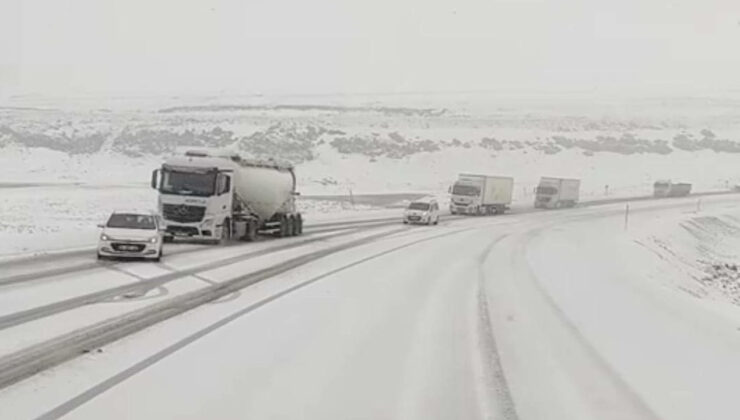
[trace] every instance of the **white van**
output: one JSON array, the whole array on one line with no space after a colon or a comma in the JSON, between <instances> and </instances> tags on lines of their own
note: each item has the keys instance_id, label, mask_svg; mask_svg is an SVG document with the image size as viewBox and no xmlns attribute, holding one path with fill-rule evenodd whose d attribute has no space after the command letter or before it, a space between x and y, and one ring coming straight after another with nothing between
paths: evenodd
<instances>
[{"instance_id":1,"label":"white van","mask_svg":"<svg viewBox=\"0 0 740 420\"><path fill-rule=\"evenodd\" d=\"M403 224L417 224L436 225L439 221L439 204L435 198L427 197L418 200L412 201L404 211L403 218Z\"/></svg>"}]
</instances>

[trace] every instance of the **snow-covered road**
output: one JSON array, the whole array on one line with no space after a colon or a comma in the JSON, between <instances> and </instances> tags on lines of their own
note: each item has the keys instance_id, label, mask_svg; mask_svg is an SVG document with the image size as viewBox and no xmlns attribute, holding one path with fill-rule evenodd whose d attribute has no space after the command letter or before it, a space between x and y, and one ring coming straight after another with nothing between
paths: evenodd
<instances>
[{"instance_id":1,"label":"snow-covered road","mask_svg":"<svg viewBox=\"0 0 740 420\"><path fill-rule=\"evenodd\" d=\"M179 272L206 264L205 269L177 279L183 291L171 286L173 295L190 293L185 281L200 289L305 256L317 256L210 303L171 318L0 390L1 418L136 419L607 419L737 419L734 392L740 388L740 308L730 305L711 311L705 303L654 278L659 259L631 236L667 220L679 220L697 214L697 198L633 202L625 225L624 202L569 210L507 215L503 217L449 219L436 228L388 226L351 230L315 243L272 251L219 268L207 264L218 258L213 249L195 250L163 260L165 269ZM142 299L112 308L108 301L2 329L0 337L11 352L67 331L61 320L79 326L153 303ZM8 315L77 294L59 284L94 288L95 272L89 280L59 276L0 288ZM701 212L740 212L740 199L733 196L702 197ZM152 301L171 299L153 292ZM246 251L229 248L232 257ZM140 278L162 274L137 272Z\"/></svg>"}]
</instances>

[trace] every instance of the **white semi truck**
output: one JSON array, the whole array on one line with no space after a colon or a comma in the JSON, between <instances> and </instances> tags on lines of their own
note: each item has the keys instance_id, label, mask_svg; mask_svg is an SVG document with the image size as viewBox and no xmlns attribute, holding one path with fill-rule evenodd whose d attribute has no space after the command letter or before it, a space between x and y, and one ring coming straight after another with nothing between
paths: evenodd
<instances>
[{"instance_id":1,"label":"white semi truck","mask_svg":"<svg viewBox=\"0 0 740 420\"><path fill-rule=\"evenodd\" d=\"M187 150L183 155L172 157L152 173L151 186L158 190L158 208L166 226L165 242L180 237L217 243L235 239L253 241L259 232L283 236L301 235L303 229L303 220L295 205L296 181L293 166L282 165L272 161L243 160L238 154L227 151L197 150Z\"/></svg>"},{"instance_id":2,"label":"white semi truck","mask_svg":"<svg viewBox=\"0 0 740 420\"><path fill-rule=\"evenodd\" d=\"M476 215L505 213L512 201L513 185L513 178L508 177L470 174L460 174L457 180L451 188L450 212L453 214L471 214Z\"/></svg>"},{"instance_id":3,"label":"white semi truck","mask_svg":"<svg viewBox=\"0 0 740 420\"><path fill-rule=\"evenodd\" d=\"M579 200L580 180L576 179L572 179L549 177L542 177L536 190L536 194L534 208L551 208L572 207L576 205Z\"/></svg>"}]
</instances>

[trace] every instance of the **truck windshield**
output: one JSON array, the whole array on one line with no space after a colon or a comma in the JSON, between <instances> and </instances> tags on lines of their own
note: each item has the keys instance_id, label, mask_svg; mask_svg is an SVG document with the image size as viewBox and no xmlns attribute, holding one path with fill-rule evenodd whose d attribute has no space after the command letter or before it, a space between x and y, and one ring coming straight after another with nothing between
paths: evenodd
<instances>
[{"instance_id":1,"label":"truck windshield","mask_svg":"<svg viewBox=\"0 0 740 420\"><path fill-rule=\"evenodd\" d=\"M415 210L422 210L424 211L429 210L430 205L427 203L415 202L413 202L409 204L408 209Z\"/></svg>"},{"instance_id":2,"label":"truck windshield","mask_svg":"<svg viewBox=\"0 0 740 420\"><path fill-rule=\"evenodd\" d=\"M215 173L202 173L188 172L170 171L166 170L162 172L162 179L160 192L169 194L203 196L209 196L214 195L216 175Z\"/></svg>"},{"instance_id":3,"label":"truck windshield","mask_svg":"<svg viewBox=\"0 0 740 420\"><path fill-rule=\"evenodd\" d=\"M132 214L117 213L110 216L106 226L110 228L140 229L151 230L157 229L153 216L148 215Z\"/></svg>"},{"instance_id":4,"label":"truck windshield","mask_svg":"<svg viewBox=\"0 0 740 420\"><path fill-rule=\"evenodd\" d=\"M477 186L463 185L456 184L453 186L452 193L453 195L470 196L476 196L480 195L480 190Z\"/></svg>"},{"instance_id":5,"label":"truck windshield","mask_svg":"<svg viewBox=\"0 0 740 420\"><path fill-rule=\"evenodd\" d=\"M555 187L547 186L538 186L536 192L538 194L549 195L553 195L557 193L557 189Z\"/></svg>"}]
</instances>

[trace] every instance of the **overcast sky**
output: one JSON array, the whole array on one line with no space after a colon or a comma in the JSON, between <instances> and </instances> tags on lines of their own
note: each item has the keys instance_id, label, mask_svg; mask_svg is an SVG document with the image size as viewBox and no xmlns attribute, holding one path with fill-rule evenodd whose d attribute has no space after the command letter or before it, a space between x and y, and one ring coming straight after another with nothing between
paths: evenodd
<instances>
[{"instance_id":1,"label":"overcast sky","mask_svg":"<svg viewBox=\"0 0 740 420\"><path fill-rule=\"evenodd\" d=\"M0 0L0 94L28 93L112 93L116 94L229 92L236 93L306 93L447 91L519 89L695 90L740 88L740 0L367 0L69 0Z\"/></svg>"}]
</instances>

